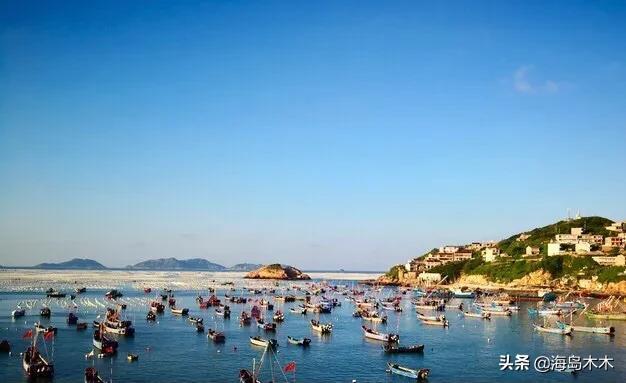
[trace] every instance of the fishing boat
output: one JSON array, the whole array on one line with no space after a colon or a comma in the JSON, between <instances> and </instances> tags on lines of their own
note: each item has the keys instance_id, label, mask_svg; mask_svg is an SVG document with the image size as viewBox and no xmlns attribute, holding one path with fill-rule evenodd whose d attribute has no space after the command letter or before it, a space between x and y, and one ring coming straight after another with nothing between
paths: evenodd
<instances>
[{"instance_id":1,"label":"fishing boat","mask_svg":"<svg viewBox=\"0 0 626 383\"><path fill-rule=\"evenodd\" d=\"M384 352L387 353L393 354L402 353L422 353L424 349L424 345L398 346L399 345L388 344L384 344L382 347Z\"/></svg>"},{"instance_id":2,"label":"fishing boat","mask_svg":"<svg viewBox=\"0 0 626 383\"><path fill-rule=\"evenodd\" d=\"M81 294L86 292L87 291L86 287L78 287L74 289L75 293L77 294Z\"/></svg>"},{"instance_id":3,"label":"fishing boat","mask_svg":"<svg viewBox=\"0 0 626 383\"><path fill-rule=\"evenodd\" d=\"M147 314L146 319L148 321L156 321L157 318L155 313L153 311L149 311Z\"/></svg>"},{"instance_id":4,"label":"fishing boat","mask_svg":"<svg viewBox=\"0 0 626 383\"><path fill-rule=\"evenodd\" d=\"M626 312L617 312L609 313L599 312L589 311L591 312L586 312L586 316L591 319L616 320L626 320Z\"/></svg>"},{"instance_id":5,"label":"fishing boat","mask_svg":"<svg viewBox=\"0 0 626 383\"><path fill-rule=\"evenodd\" d=\"M251 318L247 312L243 311L240 316L240 325L250 325L251 322Z\"/></svg>"},{"instance_id":6,"label":"fishing boat","mask_svg":"<svg viewBox=\"0 0 626 383\"><path fill-rule=\"evenodd\" d=\"M105 293L105 297L109 299L116 299L122 297L123 295L121 292L115 289L113 289Z\"/></svg>"},{"instance_id":7,"label":"fishing boat","mask_svg":"<svg viewBox=\"0 0 626 383\"><path fill-rule=\"evenodd\" d=\"M254 377L253 372L252 374L249 370L241 369L239 373L239 379L240 383L262 383Z\"/></svg>"},{"instance_id":8,"label":"fishing boat","mask_svg":"<svg viewBox=\"0 0 626 383\"><path fill-rule=\"evenodd\" d=\"M513 312L507 309L501 310L502 309L484 308L481 311L489 314L492 316L511 316Z\"/></svg>"},{"instance_id":9,"label":"fishing boat","mask_svg":"<svg viewBox=\"0 0 626 383\"><path fill-rule=\"evenodd\" d=\"M37 333L42 333L46 334L51 333L57 334L57 328L52 326L48 326L46 327L42 325L38 322L35 322L34 326Z\"/></svg>"},{"instance_id":10,"label":"fishing boat","mask_svg":"<svg viewBox=\"0 0 626 383\"><path fill-rule=\"evenodd\" d=\"M296 314L306 315L307 313L307 308L302 306L297 306L299 307L293 307L289 309L290 312Z\"/></svg>"},{"instance_id":11,"label":"fishing boat","mask_svg":"<svg viewBox=\"0 0 626 383\"><path fill-rule=\"evenodd\" d=\"M109 355L114 354L117 350L118 346L118 342L112 339L108 338L104 332L100 329L96 329L94 333L92 342L94 347L99 350L103 353Z\"/></svg>"},{"instance_id":12,"label":"fishing boat","mask_svg":"<svg viewBox=\"0 0 626 383\"><path fill-rule=\"evenodd\" d=\"M560 321L556 321L558 328L565 328L568 326L570 326L573 332L581 332L592 333L612 335L615 333L615 328L611 326L612 327L588 327L584 326L568 325Z\"/></svg>"},{"instance_id":13,"label":"fishing boat","mask_svg":"<svg viewBox=\"0 0 626 383\"><path fill-rule=\"evenodd\" d=\"M163 313L164 311L165 306L161 303L157 301L152 301L150 305L150 310L155 313Z\"/></svg>"},{"instance_id":14,"label":"fishing boat","mask_svg":"<svg viewBox=\"0 0 626 383\"><path fill-rule=\"evenodd\" d=\"M381 316L376 312L369 313L365 312L363 312L361 318L364 320L371 321L369 322L376 323L386 323L388 317L386 316Z\"/></svg>"},{"instance_id":15,"label":"fishing boat","mask_svg":"<svg viewBox=\"0 0 626 383\"><path fill-rule=\"evenodd\" d=\"M272 323L267 323L261 318L259 319L257 319L257 327L266 331L276 331L276 323L270 322Z\"/></svg>"},{"instance_id":16,"label":"fishing boat","mask_svg":"<svg viewBox=\"0 0 626 383\"><path fill-rule=\"evenodd\" d=\"M179 309L174 307L171 307L171 313L175 315L180 315L184 316L188 315L189 309L187 308L183 308Z\"/></svg>"},{"instance_id":17,"label":"fishing boat","mask_svg":"<svg viewBox=\"0 0 626 383\"><path fill-rule=\"evenodd\" d=\"M277 310L273 316L273 320L276 322L280 322L284 321L284 317L285 319L283 312L280 310Z\"/></svg>"},{"instance_id":18,"label":"fishing boat","mask_svg":"<svg viewBox=\"0 0 626 383\"><path fill-rule=\"evenodd\" d=\"M558 327L554 328L546 327L542 325L533 324L533 326L535 330L540 332L557 334L564 335L570 335L572 331L572 327L570 326L565 326L564 328L560 328Z\"/></svg>"},{"instance_id":19,"label":"fishing boat","mask_svg":"<svg viewBox=\"0 0 626 383\"><path fill-rule=\"evenodd\" d=\"M195 324L196 330L196 332L201 333L203 333L205 329L203 324L201 323L197 323Z\"/></svg>"},{"instance_id":20,"label":"fishing boat","mask_svg":"<svg viewBox=\"0 0 626 383\"><path fill-rule=\"evenodd\" d=\"M423 314L419 312L417 312L418 319L422 320L426 320L435 321L442 319L441 318L445 319L445 316L443 315L429 316Z\"/></svg>"},{"instance_id":21,"label":"fishing boat","mask_svg":"<svg viewBox=\"0 0 626 383\"><path fill-rule=\"evenodd\" d=\"M191 315L188 319L191 323L198 324L203 324L203 318L199 317L192 317Z\"/></svg>"},{"instance_id":22,"label":"fishing boat","mask_svg":"<svg viewBox=\"0 0 626 383\"><path fill-rule=\"evenodd\" d=\"M207 337L214 341L212 342L218 343L222 343L225 341L225 337L224 333L216 331L212 329L209 329L208 332Z\"/></svg>"},{"instance_id":23,"label":"fishing boat","mask_svg":"<svg viewBox=\"0 0 626 383\"><path fill-rule=\"evenodd\" d=\"M289 336L288 337L288 342L291 344L303 346L307 346L311 343L311 339L307 338L296 338Z\"/></svg>"},{"instance_id":24,"label":"fishing boat","mask_svg":"<svg viewBox=\"0 0 626 383\"><path fill-rule=\"evenodd\" d=\"M311 319L310 323L313 330L318 332L322 334L330 334L332 331L333 326L329 323L323 324L316 320Z\"/></svg>"},{"instance_id":25,"label":"fishing boat","mask_svg":"<svg viewBox=\"0 0 626 383\"><path fill-rule=\"evenodd\" d=\"M67 321L66 319L68 325L76 325L78 321L78 316L72 312L71 311L68 315Z\"/></svg>"},{"instance_id":26,"label":"fishing boat","mask_svg":"<svg viewBox=\"0 0 626 383\"><path fill-rule=\"evenodd\" d=\"M53 376L54 372L54 367L53 363L48 361L39 351L36 345L38 336L36 334L33 338L33 342L23 354L22 357L22 365L25 372L29 378L48 378Z\"/></svg>"},{"instance_id":27,"label":"fishing boat","mask_svg":"<svg viewBox=\"0 0 626 383\"><path fill-rule=\"evenodd\" d=\"M387 363L388 368L388 372L394 374L411 378L418 380L426 380L430 372L430 369L422 368L424 369L413 369L395 364L391 363Z\"/></svg>"},{"instance_id":28,"label":"fishing boat","mask_svg":"<svg viewBox=\"0 0 626 383\"><path fill-rule=\"evenodd\" d=\"M7 353L9 353L11 350L11 346L7 339L3 339L0 343L0 352Z\"/></svg>"},{"instance_id":29,"label":"fishing boat","mask_svg":"<svg viewBox=\"0 0 626 383\"><path fill-rule=\"evenodd\" d=\"M105 383L105 381L99 376L98 372L95 367L88 367L85 369L84 378L84 382L87 383Z\"/></svg>"},{"instance_id":30,"label":"fishing boat","mask_svg":"<svg viewBox=\"0 0 626 383\"><path fill-rule=\"evenodd\" d=\"M444 327L449 327L449 323L445 316L440 316L435 319L436 320L428 319L417 318L420 319L421 323L428 325L432 325Z\"/></svg>"},{"instance_id":31,"label":"fishing boat","mask_svg":"<svg viewBox=\"0 0 626 383\"><path fill-rule=\"evenodd\" d=\"M176 299L172 297L170 297L168 301L168 304L170 307L175 306L176 302Z\"/></svg>"},{"instance_id":32,"label":"fishing boat","mask_svg":"<svg viewBox=\"0 0 626 383\"><path fill-rule=\"evenodd\" d=\"M50 289L46 292L46 296L52 298L62 298L66 297L66 293L62 293L62 292L51 289Z\"/></svg>"},{"instance_id":33,"label":"fishing boat","mask_svg":"<svg viewBox=\"0 0 626 383\"><path fill-rule=\"evenodd\" d=\"M452 293L455 298L474 298L475 296L474 292L472 291L467 290L465 291L461 289L455 289L450 291L452 292Z\"/></svg>"},{"instance_id":34,"label":"fishing boat","mask_svg":"<svg viewBox=\"0 0 626 383\"><path fill-rule=\"evenodd\" d=\"M51 312L50 308L46 306L40 309L40 315L41 317L45 317L49 318L51 316Z\"/></svg>"},{"instance_id":35,"label":"fishing boat","mask_svg":"<svg viewBox=\"0 0 626 383\"><path fill-rule=\"evenodd\" d=\"M148 287L149 288L144 288L144 293L148 294L151 293L152 289Z\"/></svg>"},{"instance_id":36,"label":"fishing boat","mask_svg":"<svg viewBox=\"0 0 626 383\"><path fill-rule=\"evenodd\" d=\"M127 360L131 362L137 361L139 357L137 354L128 353L127 356Z\"/></svg>"},{"instance_id":37,"label":"fishing boat","mask_svg":"<svg viewBox=\"0 0 626 383\"><path fill-rule=\"evenodd\" d=\"M11 312L11 316L14 318L23 317L25 314L25 309L22 309L19 305L16 309Z\"/></svg>"},{"instance_id":38,"label":"fishing boat","mask_svg":"<svg viewBox=\"0 0 626 383\"><path fill-rule=\"evenodd\" d=\"M462 313L465 317L478 318L487 319L487 320L491 319L491 313L487 312L478 312L478 313L466 311Z\"/></svg>"},{"instance_id":39,"label":"fishing boat","mask_svg":"<svg viewBox=\"0 0 626 383\"><path fill-rule=\"evenodd\" d=\"M131 326L129 321L117 321L119 322L103 321L103 327L104 332L111 333L124 336L130 336L134 335L135 329Z\"/></svg>"},{"instance_id":40,"label":"fishing boat","mask_svg":"<svg viewBox=\"0 0 626 383\"><path fill-rule=\"evenodd\" d=\"M372 329L365 327L367 326L362 326L362 328L364 332L364 336L367 338L380 341L392 343L399 342L399 335L397 334L391 334L381 333Z\"/></svg>"},{"instance_id":41,"label":"fishing boat","mask_svg":"<svg viewBox=\"0 0 626 383\"><path fill-rule=\"evenodd\" d=\"M251 335L250 339L250 343L257 346L268 347L276 348L278 346L278 342L274 339L266 339L256 336L252 337Z\"/></svg>"}]
</instances>

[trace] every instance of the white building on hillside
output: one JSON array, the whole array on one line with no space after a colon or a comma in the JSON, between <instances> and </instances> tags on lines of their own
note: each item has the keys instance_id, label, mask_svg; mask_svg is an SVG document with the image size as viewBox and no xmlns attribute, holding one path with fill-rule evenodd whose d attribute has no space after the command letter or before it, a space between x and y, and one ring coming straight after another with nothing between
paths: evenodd
<instances>
[{"instance_id":1,"label":"white building on hillside","mask_svg":"<svg viewBox=\"0 0 626 383\"><path fill-rule=\"evenodd\" d=\"M481 254L485 262L492 262L496 260L500 255L500 249L496 247L487 247L481 251Z\"/></svg>"}]
</instances>

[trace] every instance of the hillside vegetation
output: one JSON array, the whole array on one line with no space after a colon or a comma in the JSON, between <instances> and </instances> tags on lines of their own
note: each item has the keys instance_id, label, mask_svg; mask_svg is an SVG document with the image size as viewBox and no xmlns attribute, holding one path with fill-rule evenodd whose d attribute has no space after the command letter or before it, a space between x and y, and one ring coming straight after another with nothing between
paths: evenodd
<instances>
[{"instance_id":1,"label":"hillside vegetation","mask_svg":"<svg viewBox=\"0 0 626 383\"><path fill-rule=\"evenodd\" d=\"M541 254L547 254L547 244L557 234L569 234L571 228L582 227L586 234L602 235L607 236L610 234L605 227L610 225L613 221L603 217L593 216L591 217L583 217L579 219L567 221L560 221L556 223L514 235L501 241L497 244L502 252L514 257L520 256L525 253L526 246L539 247L541 250ZM527 239L522 241L517 241L521 234L527 234L531 236Z\"/></svg>"}]
</instances>

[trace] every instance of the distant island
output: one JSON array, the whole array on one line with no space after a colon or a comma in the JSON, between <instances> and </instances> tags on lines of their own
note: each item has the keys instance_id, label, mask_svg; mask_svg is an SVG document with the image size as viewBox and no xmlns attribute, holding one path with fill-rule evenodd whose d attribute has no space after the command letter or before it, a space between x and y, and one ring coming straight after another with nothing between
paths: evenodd
<instances>
[{"instance_id":1,"label":"distant island","mask_svg":"<svg viewBox=\"0 0 626 383\"><path fill-rule=\"evenodd\" d=\"M34 268L41 269L69 269L92 270L102 270L107 269L107 267L96 261L89 259L85 259L75 258L68 261L57 263L41 263L34 266Z\"/></svg>"},{"instance_id":2,"label":"distant island","mask_svg":"<svg viewBox=\"0 0 626 383\"><path fill-rule=\"evenodd\" d=\"M302 271L294 267L286 265L276 264L270 264L249 272L244 278L253 279L268 279L291 280L308 280L312 278L306 274L302 273Z\"/></svg>"},{"instance_id":3,"label":"distant island","mask_svg":"<svg viewBox=\"0 0 626 383\"><path fill-rule=\"evenodd\" d=\"M622 294L626 294L626 222L615 222L602 216L582 217L578 216L513 235L497 242L473 242L462 245L443 245L411 260L406 263L392 266L389 271L378 279L378 283L410 286L437 283L445 277L445 283L454 283L458 286L528 288L551 288L574 289Z\"/></svg>"},{"instance_id":4,"label":"distant island","mask_svg":"<svg viewBox=\"0 0 626 383\"><path fill-rule=\"evenodd\" d=\"M94 260L75 258L68 261L56 263L48 262L38 264L34 266L0 266L3 269L21 269L19 268L32 269L63 270L114 270L118 269L133 270L149 270L172 271L212 271L219 272L223 271L242 272L246 272L257 269L263 266L262 264L246 263L241 263L228 267L214 263L202 258L196 258L181 260L172 257L168 258L162 258L143 261L123 268L110 268Z\"/></svg>"}]
</instances>

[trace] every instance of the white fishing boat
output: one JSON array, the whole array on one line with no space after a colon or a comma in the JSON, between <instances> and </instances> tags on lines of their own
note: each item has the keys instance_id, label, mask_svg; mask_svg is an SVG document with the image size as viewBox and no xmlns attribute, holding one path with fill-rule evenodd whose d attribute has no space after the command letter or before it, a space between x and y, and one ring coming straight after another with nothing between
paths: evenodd
<instances>
[{"instance_id":1,"label":"white fishing boat","mask_svg":"<svg viewBox=\"0 0 626 383\"><path fill-rule=\"evenodd\" d=\"M433 316L428 316L423 314L419 312L417 312L418 319L423 320L429 320L433 321L440 320L441 318L445 319L445 316L441 315Z\"/></svg>"},{"instance_id":2,"label":"white fishing boat","mask_svg":"<svg viewBox=\"0 0 626 383\"><path fill-rule=\"evenodd\" d=\"M278 342L274 339L266 339L256 336L254 337L250 337L250 343L257 346L266 347L270 346L274 348L278 346Z\"/></svg>"},{"instance_id":3,"label":"white fishing boat","mask_svg":"<svg viewBox=\"0 0 626 383\"><path fill-rule=\"evenodd\" d=\"M307 346L311 343L311 339L307 338L296 338L289 336L288 337L288 342L291 344L302 346Z\"/></svg>"},{"instance_id":4,"label":"white fishing boat","mask_svg":"<svg viewBox=\"0 0 626 383\"><path fill-rule=\"evenodd\" d=\"M399 335L397 334L391 334L381 333L372 329L362 326L362 328L364 332L364 336L367 338L380 341L393 343L395 342L399 342Z\"/></svg>"},{"instance_id":5,"label":"white fishing boat","mask_svg":"<svg viewBox=\"0 0 626 383\"><path fill-rule=\"evenodd\" d=\"M14 318L23 317L25 314L25 309L23 309L19 306L18 305L17 309L13 310L11 314L12 317Z\"/></svg>"},{"instance_id":6,"label":"white fishing boat","mask_svg":"<svg viewBox=\"0 0 626 383\"><path fill-rule=\"evenodd\" d=\"M313 330L323 334L328 334L332 332L332 328L333 328L332 324L329 323L323 324L318 321L314 320L309 321Z\"/></svg>"},{"instance_id":7,"label":"white fishing boat","mask_svg":"<svg viewBox=\"0 0 626 383\"><path fill-rule=\"evenodd\" d=\"M563 328L555 327L557 328L549 327L545 327L541 325L532 324L535 330L540 332L557 334L564 335L570 335L572 331L572 327L567 325Z\"/></svg>"},{"instance_id":8,"label":"white fishing boat","mask_svg":"<svg viewBox=\"0 0 626 383\"><path fill-rule=\"evenodd\" d=\"M173 307L171 307L171 313L175 315L184 315L182 316L188 315L189 311L189 309L187 308L180 308L180 309Z\"/></svg>"},{"instance_id":9,"label":"white fishing boat","mask_svg":"<svg viewBox=\"0 0 626 383\"><path fill-rule=\"evenodd\" d=\"M605 334L610 335L615 333L615 327L593 327L581 326L571 325L572 332L581 332L601 334ZM557 325L562 328L569 326L563 322L557 321Z\"/></svg>"},{"instance_id":10,"label":"white fishing boat","mask_svg":"<svg viewBox=\"0 0 626 383\"><path fill-rule=\"evenodd\" d=\"M492 316L511 316L512 314L513 313L509 310L508 309L504 310L495 310L491 308L483 308L482 312L484 312L489 314Z\"/></svg>"},{"instance_id":11,"label":"white fishing boat","mask_svg":"<svg viewBox=\"0 0 626 383\"><path fill-rule=\"evenodd\" d=\"M437 317L437 319L433 320L429 319L425 319L417 318L420 319L421 323L428 325L432 325L444 327L449 327L449 323L445 316L439 316L441 317Z\"/></svg>"},{"instance_id":12,"label":"white fishing boat","mask_svg":"<svg viewBox=\"0 0 626 383\"><path fill-rule=\"evenodd\" d=\"M488 312L472 312L466 311L462 314L466 317L476 318L489 319L491 318L491 314Z\"/></svg>"},{"instance_id":13,"label":"white fishing boat","mask_svg":"<svg viewBox=\"0 0 626 383\"><path fill-rule=\"evenodd\" d=\"M387 371L394 374L411 378L418 380L426 380L430 372L430 369L413 369L401 366L397 364L387 363L388 369Z\"/></svg>"}]
</instances>

